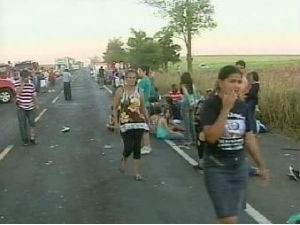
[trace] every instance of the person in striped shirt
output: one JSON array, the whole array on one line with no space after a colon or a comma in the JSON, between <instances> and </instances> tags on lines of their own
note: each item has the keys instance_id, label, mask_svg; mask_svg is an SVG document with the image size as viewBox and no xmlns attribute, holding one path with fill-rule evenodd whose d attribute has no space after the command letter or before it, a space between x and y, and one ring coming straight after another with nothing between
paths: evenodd
<instances>
[{"instance_id":1,"label":"person in striped shirt","mask_svg":"<svg viewBox=\"0 0 300 225\"><path fill-rule=\"evenodd\" d=\"M31 144L37 144L35 137L35 110L38 110L39 108L36 92L34 84L30 80L30 72L27 70L22 70L20 73L20 79L15 82L16 99L17 111L19 126L21 136L24 146ZM28 125L30 129L28 134Z\"/></svg>"}]
</instances>

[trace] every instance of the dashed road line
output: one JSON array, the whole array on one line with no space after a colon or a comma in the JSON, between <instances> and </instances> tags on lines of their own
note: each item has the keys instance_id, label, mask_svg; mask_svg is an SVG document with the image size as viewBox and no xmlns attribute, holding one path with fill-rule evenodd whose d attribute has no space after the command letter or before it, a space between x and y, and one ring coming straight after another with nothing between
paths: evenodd
<instances>
[{"instance_id":1,"label":"dashed road line","mask_svg":"<svg viewBox=\"0 0 300 225\"><path fill-rule=\"evenodd\" d=\"M103 85L104 88L111 94L112 94L112 90L110 89L105 85Z\"/></svg>"},{"instance_id":2,"label":"dashed road line","mask_svg":"<svg viewBox=\"0 0 300 225\"><path fill-rule=\"evenodd\" d=\"M247 206L245 212L260 224L271 224L273 223L269 220L255 209L249 204L247 202Z\"/></svg>"},{"instance_id":3,"label":"dashed road line","mask_svg":"<svg viewBox=\"0 0 300 225\"><path fill-rule=\"evenodd\" d=\"M245 212L258 223L261 224L272 224L272 222L265 217L265 216L260 213L248 203L247 203ZM169 140L164 140L167 144L181 156L191 165L193 166L198 165L197 161L195 160L178 147L173 141ZM108 91L108 92L112 94L112 91L106 86L103 87Z\"/></svg>"},{"instance_id":4,"label":"dashed road line","mask_svg":"<svg viewBox=\"0 0 300 225\"><path fill-rule=\"evenodd\" d=\"M35 122L37 122L43 115L47 110L48 109L43 109L39 115L35 118Z\"/></svg>"},{"instance_id":5,"label":"dashed road line","mask_svg":"<svg viewBox=\"0 0 300 225\"><path fill-rule=\"evenodd\" d=\"M198 162L191 157L181 149L172 141L170 140L164 140L167 144L181 156L191 165L193 166L197 166L198 164Z\"/></svg>"},{"instance_id":6,"label":"dashed road line","mask_svg":"<svg viewBox=\"0 0 300 225\"><path fill-rule=\"evenodd\" d=\"M13 147L13 145L8 145L0 154L0 161L3 160L3 159L9 152Z\"/></svg>"},{"instance_id":7,"label":"dashed road line","mask_svg":"<svg viewBox=\"0 0 300 225\"><path fill-rule=\"evenodd\" d=\"M53 104L58 100L59 96L59 95L55 97L52 101Z\"/></svg>"}]
</instances>

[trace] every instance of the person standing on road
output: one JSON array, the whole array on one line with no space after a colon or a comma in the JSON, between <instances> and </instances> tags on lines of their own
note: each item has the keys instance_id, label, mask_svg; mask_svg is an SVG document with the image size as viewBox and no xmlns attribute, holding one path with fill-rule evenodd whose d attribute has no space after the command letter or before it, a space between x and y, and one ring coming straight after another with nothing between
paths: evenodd
<instances>
[{"instance_id":1,"label":"person standing on road","mask_svg":"<svg viewBox=\"0 0 300 225\"><path fill-rule=\"evenodd\" d=\"M195 88L194 87L193 81L189 72L185 72L181 75L180 82L180 83L182 98L180 106L181 108L181 117L182 117L185 130L184 132L185 138L185 142L184 147L185 145L188 149L189 148L195 143L196 139L195 131L194 126L194 118L193 116L194 112L194 108L196 104Z\"/></svg>"},{"instance_id":2,"label":"person standing on road","mask_svg":"<svg viewBox=\"0 0 300 225\"><path fill-rule=\"evenodd\" d=\"M64 89L64 94L65 100L70 101L72 99L71 90L71 86L72 76L68 69L65 69L62 73L63 82L64 86L63 85Z\"/></svg>"},{"instance_id":3,"label":"person standing on road","mask_svg":"<svg viewBox=\"0 0 300 225\"><path fill-rule=\"evenodd\" d=\"M145 106L143 94L139 90L136 86L137 73L131 69L125 73L125 83L124 87L118 88L114 96L113 113L115 127L115 131L120 131L123 141L124 145L123 156L121 160L119 168L121 172L125 172L128 157L133 153L134 179L139 181L143 179L140 172L141 145L142 137L146 128L147 129L150 123L147 110Z\"/></svg>"},{"instance_id":4,"label":"person standing on road","mask_svg":"<svg viewBox=\"0 0 300 225\"><path fill-rule=\"evenodd\" d=\"M19 124L19 128L24 147L30 144L37 144L35 136L35 110L38 110L39 108L36 92L34 85L29 79L31 73L27 70L22 70L20 73L20 79L15 82L16 99L17 111L18 120ZM29 135L28 132L28 124L30 128Z\"/></svg>"},{"instance_id":5,"label":"person standing on road","mask_svg":"<svg viewBox=\"0 0 300 225\"><path fill-rule=\"evenodd\" d=\"M204 151L204 179L206 188L214 206L219 223L237 223L239 214L242 212L246 196L248 176L248 167L246 157L245 148L257 165L260 172L260 175L265 185L268 180L269 176L262 159L257 141L252 131L250 122L248 109L244 101L239 100L239 94L242 82L242 73L233 65L222 67L218 75L218 94L207 99L204 104L200 115L206 144Z\"/></svg>"},{"instance_id":6,"label":"person standing on road","mask_svg":"<svg viewBox=\"0 0 300 225\"><path fill-rule=\"evenodd\" d=\"M55 91L56 75L53 69L54 68L51 68L49 74L49 92L55 92Z\"/></svg>"},{"instance_id":7,"label":"person standing on road","mask_svg":"<svg viewBox=\"0 0 300 225\"><path fill-rule=\"evenodd\" d=\"M146 108L149 113L150 110L150 102L149 102L151 91L151 81L149 77L150 71L150 70L149 66L140 66L142 67L138 68L138 73L140 80L138 83L138 87L143 93L144 100ZM143 135L142 144L141 154L150 154L152 150L150 140L150 135L149 131L150 127L147 129L146 129Z\"/></svg>"},{"instance_id":8,"label":"person standing on road","mask_svg":"<svg viewBox=\"0 0 300 225\"><path fill-rule=\"evenodd\" d=\"M100 66L98 73L98 83L100 87L100 89L102 89L104 85L104 71L103 66Z\"/></svg>"}]
</instances>

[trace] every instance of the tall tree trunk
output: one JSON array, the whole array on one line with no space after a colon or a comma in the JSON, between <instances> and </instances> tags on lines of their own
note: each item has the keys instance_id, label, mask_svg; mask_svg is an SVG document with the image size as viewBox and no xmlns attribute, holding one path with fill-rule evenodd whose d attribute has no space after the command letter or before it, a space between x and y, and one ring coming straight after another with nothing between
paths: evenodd
<instances>
[{"instance_id":1,"label":"tall tree trunk","mask_svg":"<svg viewBox=\"0 0 300 225\"><path fill-rule=\"evenodd\" d=\"M190 0L186 0L186 14L187 36L186 40L187 54L187 70L192 74L193 69L192 68L192 53L191 49L192 35L192 21L191 16L192 18L190 7L191 7L190 2Z\"/></svg>"},{"instance_id":2,"label":"tall tree trunk","mask_svg":"<svg viewBox=\"0 0 300 225\"><path fill-rule=\"evenodd\" d=\"M192 73L193 72L192 63L192 59L193 61L192 57L191 44L192 37L191 36L191 31L192 30L188 29L187 34L187 41L186 45L187 51L187 68L188 72Z\"/></svg>"}]
</instances>

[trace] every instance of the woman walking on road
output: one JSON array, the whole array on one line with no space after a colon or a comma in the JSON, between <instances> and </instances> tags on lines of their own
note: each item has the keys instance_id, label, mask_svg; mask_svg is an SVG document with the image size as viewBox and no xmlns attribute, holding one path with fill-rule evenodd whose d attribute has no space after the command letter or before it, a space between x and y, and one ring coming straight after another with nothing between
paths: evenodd
<instances>
[{"instance_id":1,"label":"woman walking on road","mask_svg":"<svg viewBox=\"0 0 300 225\"><path fill-rule=\"evenodd\" d=\"M114 98L113 110L115 127L115 131L120 131L123 141L124 145L123 156L121 160L119 168L121 172L125 172L128 157L133 153L133 157L134 179L139 181L143 179L140 173L141 144L143 133L149 126L149 119L145 104L143 95L136 86L137 74L134 70L130 70L125 73L125 86L117 89ZM120 107L120 115L118 119L118 110Z\"/></svg>"},{"instance_id":2,"label":"woman walking on road","mask_svg":"<svg viewBox=\"0 0 300 225\"><path fill-rule=\"evenodd\" d=\"M237 223L239 214L243 209L247 189L248 171L245 148L257 165L262 179L265 183L268 181L269 177L264 165L256 139L252 131L251 122L248 109L245 102L238 99L242 81L242 76L239 70L233 64L222 68L218 75L218 95L213 96L205 102L201 114L201 120L206 142L206 147L204 153L204 174L205 184L209 195L212 201L218 218L218 222L223 223Z\"/></svg>"}]
</instances>

